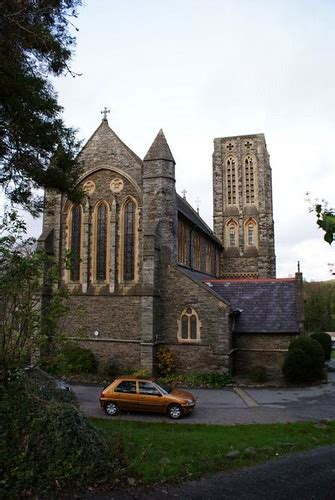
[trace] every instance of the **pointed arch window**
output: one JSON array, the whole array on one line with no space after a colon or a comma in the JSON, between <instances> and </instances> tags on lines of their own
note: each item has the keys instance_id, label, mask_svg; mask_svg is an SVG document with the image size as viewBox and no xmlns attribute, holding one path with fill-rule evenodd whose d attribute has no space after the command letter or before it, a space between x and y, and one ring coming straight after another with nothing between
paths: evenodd
<instances>
[{"instance_id":1,"label":"pointed arch window","mask_svg":"<svg viewBox=\"0 0 335 500\"><path fill-rule=\"evenodd\" d=\"M188 307L182 311L180 318L178 322L178 340L181 342L200 342L200 323L198 315L194 308Z\"/></svg>"},{"instance_id":2,"label":"pointed arch window","mask_svg":"<svg viewBox=\"0 0 335 500\"><path fill-rule=\"evenodd\" d=\"M107 277L107 217L108 213L107 211L107 207L105 203L101 203L97 208L96 221L96 246L95 244L96 252L96 281L106 281Z\"/></svg>"},{"instance_id":3,"label":"pointed arch window","mask_svg":"<svg viewBox=\"0 0 335 500\"><path fill-rule=\"evenodd\" d=\"M248 155L245 159L244 164L244 182L245 196L245 200L246 204L255 204L255 181L256 183L255 174L255 163L252 156Z\"/></svg>"},{"instance_id":4,"label":"pointed arch window","mask_svg":"<svg viewBox=\"0 0 335 500\"><path fill-rule=\"evenodd\" d=\"M226 232L226 246L229 247L237 247L238 245L238 225L236 221L235 220L231 220L227 223Z\"/></svg>"},{"instance_id":5,"label":"pointed arch window","mask_svg":"<svg viewBox=\"0 0 335 500\"><path fill-rule=\"evenodd\" d=\"M82 211L80 205L76 205L72 207L71 214L71 249L70 247L71 255L71 262L70 277L71 281L80 281L81 254L82 224Z\"/></svg>"},{"instance_id":6,"label":"pointed arch window","mask_svg":"<svg viewBox=\"0 0 335 500\"><path fill-rule=\"evenodd\" d=\"M237 184L236 161L233 156L229 156L226 161L226 199L228 205L237 205Z\"/></svg>"},{"instance_id":7,"label":"pointed arch window","mask_svg":"<svg viewBox=\"0 0 335 500\"><path fill-rule=\"evenodd\" d=\"M258 237L257 230L258 226L256 221L252 217L245 222L244 229L245 236L244 238L245 242L245 246L249 246L256 247L258 246Z\"/></svg>"},{"instance_id":8,"label":"pointed arch window","mask_svg":"<svg viewBox=\"0 0 335 500\"><path fill-rule=\"evenodd\" d=\"M124 271L124 280L133 280L134 278L135 265L134 261L135 255L135 203L131 200L129 200L126 205L124 211Z\"/></svg>"}]
</instances>

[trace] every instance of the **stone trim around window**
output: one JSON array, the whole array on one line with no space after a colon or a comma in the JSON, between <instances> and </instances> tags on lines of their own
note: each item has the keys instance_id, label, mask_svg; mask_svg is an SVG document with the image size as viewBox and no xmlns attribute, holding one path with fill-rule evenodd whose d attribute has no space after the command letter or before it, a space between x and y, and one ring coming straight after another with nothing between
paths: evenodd
<instances>
[{"instance_id":1,"label":"stone trim around window","mask_svg":"<svg viewBox=\"0 0 335 500\"><path fill-rule=\"evenodd\" d=\"M192 307L188 305L182 312L177 322L178 329L177 334L177 338L179 343L192 343L192 344L201 342L200 334L201 322L198 315L197 311Z\"/></svg>"}]
</instances>

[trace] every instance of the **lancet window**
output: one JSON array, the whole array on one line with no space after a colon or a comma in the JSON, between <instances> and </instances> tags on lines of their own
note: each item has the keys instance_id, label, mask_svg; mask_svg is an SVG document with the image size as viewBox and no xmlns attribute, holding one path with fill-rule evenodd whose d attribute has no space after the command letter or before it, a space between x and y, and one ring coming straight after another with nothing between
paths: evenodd
<instances>
[{"instance_id":1,"label":"lancet window","mask_svg":"<svg viewBox=\"0 0 335 500\"><path fill-rule=\"evenodd\" d=\"M96 281L105 281L107 277L107 218L108 214L107 207L105 203L101 203L97 208L96 221Z\"/></svg>"},{"instance_id":2,"label":"lancet window","mask_svg":"<svg viewBox=\"0 0 335 500\"><path fill-rule=\"evenodd\" d=\"M226 161L226 199L228 205L237 205L237 182L236 161L233 156L229 156Z\"/></svg>"},{"instance_id":3,"label":"lancet window","mask_svg":"<svg viewBox=\"0 0 335 500\"><path fill-rule=\"evenodd\" d=\"M245 158L244 165L244 179L245 201L246 204L255 204L255 181L256 183L255 174L255 168L253 157L249 155Z\"/></svg>"},{"instance_id":4,"label":"lancet window","mask_svg":"<svg viewBox=\"0 0 335 500\"><path fill-rule=\"evenodd\" d=\"M125 281L134 280L135 262L135 203L131 200L129 200L126 205L124 209L124 253L123 260L124 262L123 277Z\"/></svg>"},{"instance_id":5,"label":"lancet window","mask_svg":"<svg viewBox=\"0 0 335 500\"><path fill-rule=\"evenodd\" d=\"M71 214L71 249L71 262L70 277L71 281L80 281L81 254L81 245L82 233L81 235L82 227L82 211L80 205L76 205L72 207Z\"/></svg>"},{"instance_id":6,"label":"lancet window","mask_svg":"<svg viewBox=\"0 0 335 500\"><path fill-rule=\"evenodd\" d=\"M179 341L183 342L196 342L200 341L200 323L198 315L194 308L188 307L183 310L179 320L178 337Z\"/></svg>"}]
</instances>

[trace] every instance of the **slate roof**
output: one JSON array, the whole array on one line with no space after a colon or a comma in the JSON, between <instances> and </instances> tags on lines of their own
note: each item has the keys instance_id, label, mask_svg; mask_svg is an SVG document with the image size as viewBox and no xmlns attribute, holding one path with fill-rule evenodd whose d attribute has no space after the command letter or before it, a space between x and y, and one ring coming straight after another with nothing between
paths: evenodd
<instances>
[{"instance_id":1,"label":"slate roof","mask_svg":"<svg viewBox=\"0 0 335 500\"><path fill-rule=\"evenodd\" d=\"M200 216L186 200L177 194L177 207L178 211L192 223L201 231L207 236L215 242L218 246L222 247L220 240L216 238L213 232L207 224L203 220Z\"/></svg>"},{"instance_id":2,"label":"slate roof","mask_svg":"<svg viewBox=\"0 0 335 500\"><path fill-rule=\"evenodd\" d=\"M229 303L233 311L240 311L236 316L234 332L239 333L290 333L299 332L299 325L297 319L297 311L296 280L287 278L289 279L275 279L215 280L207 280L206 284L227 302Z\"/></svg>"},{"instance_id":3,"label":"slate roof","mask_svg":"<svg viewBox=\"0 0 335 500\"><path fill-rule=\"evenodd\" d=\"M166 160L170 161L175 162L168 144L162 129L160 129L154 141L148 151L143 161L160 160Z\"/></svg>"}]
</instances>

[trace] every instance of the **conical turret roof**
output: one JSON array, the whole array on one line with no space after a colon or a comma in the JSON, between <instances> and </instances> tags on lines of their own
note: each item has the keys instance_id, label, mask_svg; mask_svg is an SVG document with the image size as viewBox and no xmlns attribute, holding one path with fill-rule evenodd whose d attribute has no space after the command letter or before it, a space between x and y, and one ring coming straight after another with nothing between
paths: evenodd
<instances>
[{"instance_id":1,"label":"conical turret roof","mask_svg":"<svg viewBox=\"0 0 335 500\"><path fill-rule=\"evenodd\" d=\"M161 128L155 139L144 158L144 161L161 160L165 160L175 162L168 144L162 129Z\"/></svg>"}]
</instances>

